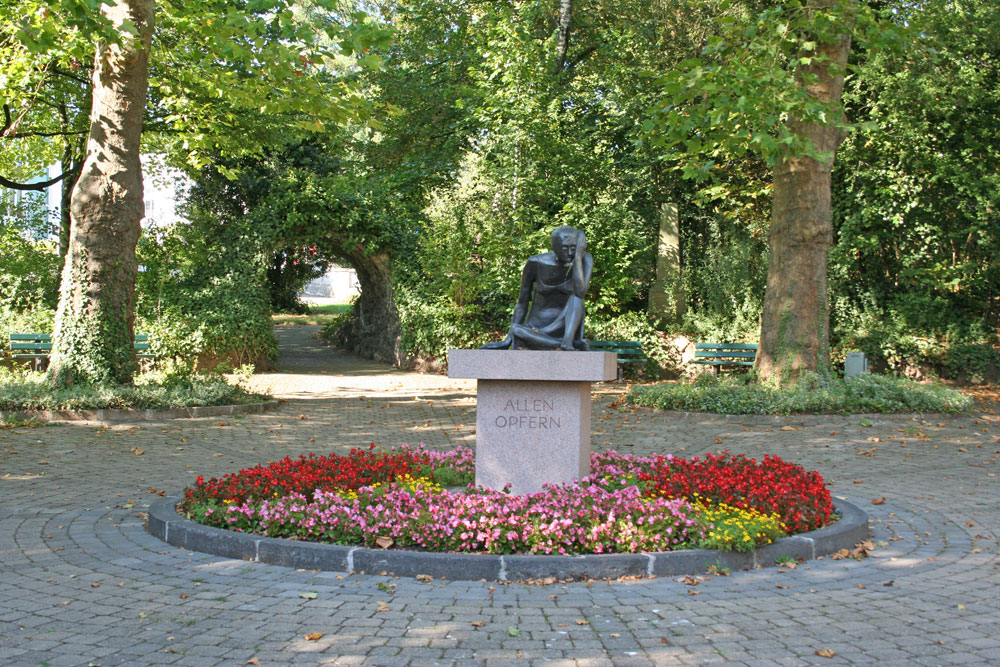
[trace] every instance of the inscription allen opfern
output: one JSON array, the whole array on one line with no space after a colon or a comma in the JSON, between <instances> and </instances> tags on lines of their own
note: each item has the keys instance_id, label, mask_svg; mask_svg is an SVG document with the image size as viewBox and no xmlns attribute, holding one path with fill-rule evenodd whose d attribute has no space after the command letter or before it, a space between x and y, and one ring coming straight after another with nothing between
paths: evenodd
<instances>
[{"instance_id":1,"label":"inscription allen opfern","mask_svg":"<svg viewBox=\"0 0 1000 667\"><path fill-rule=\"evenodd\" d=\"M493 422L497 428L546 429L561 428L561 417L550 414L538 414L555 412L555 401L544 399L526 399L508 399L503 409L504 413L512 413L498 415Z\"/></svg>"}]
</instances>

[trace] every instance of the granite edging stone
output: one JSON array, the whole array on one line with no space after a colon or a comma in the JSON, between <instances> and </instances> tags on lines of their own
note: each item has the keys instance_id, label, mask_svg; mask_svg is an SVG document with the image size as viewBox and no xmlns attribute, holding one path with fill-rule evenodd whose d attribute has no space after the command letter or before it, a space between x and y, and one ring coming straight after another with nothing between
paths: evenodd
<instances>
[{"instance_id":1,"label":"granite edging stone","mask_svg":"<svg viewBox=\"0 0 1000 667\"><path fill-rule=\"evenodd\" d=\"M151 534L173 546L224 557L266 563L290 568L414 577L420 575L453 580L515 582L553 577L559 580L608 579L630 576L672 576L704 574L711 564L736 571L776 566L778 557L809 560L853 547L869 537L868 515L847 500L834 498L834 507L841 517L836 523L818 530L787 537L748 553L696 549L657 553L564 555L521 555L465 554L377 549L291 540L236 532L199 524L176 513L179 496L168 496L154 502L149 508L147 529Z\"/></svg>"}]
</instances>

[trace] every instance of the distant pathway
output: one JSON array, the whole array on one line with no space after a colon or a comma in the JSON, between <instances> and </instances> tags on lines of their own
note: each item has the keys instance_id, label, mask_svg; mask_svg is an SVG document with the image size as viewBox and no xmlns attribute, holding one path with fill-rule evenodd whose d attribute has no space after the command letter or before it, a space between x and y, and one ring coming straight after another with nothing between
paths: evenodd
<instances>
[{"instance_id":1,"label":"distant pathway","mask_svg":"<svg viewBox=\"0 0 1000 667\"><path fill-rule=\"evenodd\" d=\"M276 363L277 372L255 375L251 386L283 398L325 395L338 395L377 391L392 391L410 393L429 390L474 392L476 382L469 380L455 380L439 375L402 371L387 364L360 358L350 353L324 344L316 338L322 327L311 325L286 325L274 327L279 344L279 357Z\"/></svg>"},{"instance_id":2,"label":"distant pathway","mask_svg":"<svg viewBox=\"0 0 1000 667\"><path fill-rule=\"evenodd\" d=\"M822 472L837 493L870 512L877 547L866 560L818 560L787 571L772 569L709 578L694 587L672 579L537 585L395 579L380 575L299 571L185 551L162 543L143 530L143 508L163 490L177 491L199 474L216 475L287 455L419 442L435 448L474 444L474 398L471 387L441 377L403 373L312 344L307 326L278 330L284 346L278 372L256 377L287 401L275 412L236 418L190 419L110 427L88 424L0 430L0 665L457 665L900 665L1000 665L1000 417L980 412L968 417L802 417L771 419L669 414L612 407L615 394L595 395L594 446L644 454L660 452L686 456L724 448L757 456L770 452Z\"/></svg>"}]
</instances>

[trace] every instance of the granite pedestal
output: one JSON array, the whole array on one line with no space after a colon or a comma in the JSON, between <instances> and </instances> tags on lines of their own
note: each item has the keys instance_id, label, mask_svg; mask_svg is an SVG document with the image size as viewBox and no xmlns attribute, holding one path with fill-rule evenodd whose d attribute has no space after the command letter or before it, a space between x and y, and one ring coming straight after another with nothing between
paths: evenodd
<instances>
[{"instance_id":1,"label":"granite pedestal","mask_svg":"<svg viewBox=\"0 0 1000 667\"><path fill-rule=\"evenodd\" d=\"M453 350L448 355L449 377L477 379L476 485L500 490L510 483L512 493L523 494L539 491L545 483L557 484L588 475L590 471L591 382L616 379L617 354L610 352L499 350Z\"/></svg>"}]
</instances>

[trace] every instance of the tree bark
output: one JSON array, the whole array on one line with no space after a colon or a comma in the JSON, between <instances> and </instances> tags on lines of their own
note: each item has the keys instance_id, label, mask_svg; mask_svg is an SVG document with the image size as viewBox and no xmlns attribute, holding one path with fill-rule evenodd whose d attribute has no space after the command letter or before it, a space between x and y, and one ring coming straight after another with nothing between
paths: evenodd
<instances>
[{"instance_id":1,"label":"tree bark","mask_svg":"<svg viewBox=\"0 0 1000 667\"><path fill-rule=\"evenodd\" d=\"M121 33L121 43L98 46L93 77L93 95L86 157L72 195L70 236L62 276L49 375L54 384L65 386L80 383L130 383L137 366L133 348L134 322L133 306L137 267L135 252L144 211L140 140L147 88L147 63L152 34L155 0L120 0L102 7L102 11ZM124 32L125 21L131 21L138 34Z\"/></svg>"},{"instance_id":2,"label":"tree bark","mask_svg":"<svg viewBox=\"0 0 1000 667\"><path fill-rule=\"evenodd\" d=\"M565 67L569 43L569 37L572 13L572 0L559 0L558 32L555 62L553 66L553 75L557 75L562 72Z\"/></svg>"},{"instance_id":3,"label":"tree bark","mask_svg":"<svg viewBox=\"0 0 1000 667\"><path fill-rule=\"evenodd\" d=\"M360 288L360 295L352 310L348 323L338 332L335 343L363 357L397 365L403 363L399 351L400 330L398 313L395 303L389 256L381 253L372 255L360 251L351 255L350 262L357 272Z\"/></svg>"},{"instance_id":4,"label":"tree bark","mask_svg":"<svg viewBox=\"0 0 1000 667\"><path fill-rule=\"evenodd\" d=\"M773 205L769 236L770 257L763 309L761 332L756 365L761 380L772 380L779 384L794 384L805 371L820 372L829 367L829 306L827 288L827 263L832 240L831 175L833 156L843 137L841 130L828 125L791 119L788 125L792 132L811 141L818 152L830 156L825 160L790 155L777 163L773 171ZM816 79L806 86L808 93L820 101L839 105L843 89L843 72L850 49L851 37L849 32L820 45L818 49L828 59L823 62L814 61L800 69L800 80ZM832 7L838 0L820 0L820 9Z\"/></svg>"}]
</instances>

